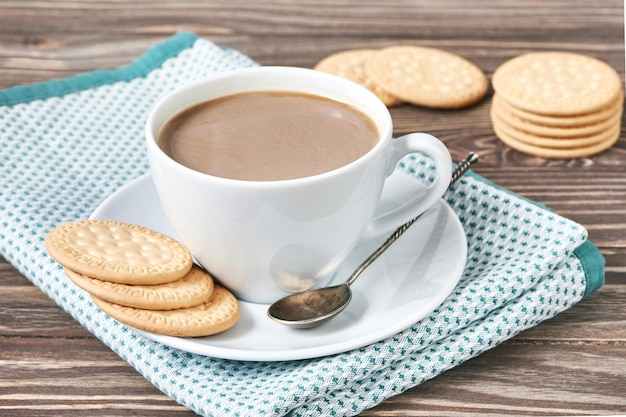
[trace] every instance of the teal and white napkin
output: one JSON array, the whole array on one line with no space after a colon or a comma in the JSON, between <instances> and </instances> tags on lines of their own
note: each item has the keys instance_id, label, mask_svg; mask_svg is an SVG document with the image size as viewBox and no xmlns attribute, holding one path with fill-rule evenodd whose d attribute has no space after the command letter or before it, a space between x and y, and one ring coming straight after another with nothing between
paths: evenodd
<instances>
[{"instance_id":1,"label":"teal and white napkin","mask_svg":"<svg viewBox=\"0 0 626 417\"><path fill-rule=\"evenodd\" d=\"M84 292L73 285L45 250L44 241L47 232L60 223L86 218L110 194L148 170L143 137L144 119L157 99L180 85L215 72L257 65L249 58L188 33L179 33L154 47L132 64L116 69L91 72L60 80L0 91L0 253L39 288L162 391L191 410L206 416L309 416L354 415L470 359L521 332L565 310L602 285L604 261L596 247L587 240L586 230L580 225L505 190L472 173L461 180L445 197L460 219L467 236L469 252L466 267L458 286L441 306L407 330L385 340L345 353L316 359L278 362L247 362L217 359L180 351L147 339L102 313ZM421 158L406 158L399 168L411 175L429 178L432 167Z\"/></svg>"}]
</instances>

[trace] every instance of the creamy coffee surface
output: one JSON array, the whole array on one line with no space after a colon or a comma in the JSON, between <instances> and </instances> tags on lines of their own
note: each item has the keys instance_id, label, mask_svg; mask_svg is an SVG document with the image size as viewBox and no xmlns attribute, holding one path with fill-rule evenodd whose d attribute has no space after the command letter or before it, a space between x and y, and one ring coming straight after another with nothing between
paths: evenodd
<instances>
[{"instance_id":1,"label":"creamy coffee surface","mask_svg":"<svg viewBox=\"0 0 626 417\"><path fill-rule=\"evenodd\" d=\"M220 98L196 105L173 118L162 131L159 137L159 146L173 159L194 170L216 176L233 179L257 181L270 181L302 178L330 171L348 164L366 154L378 141L379 135L376 127L369 117L350 106L323 97L293 92L268 91L264 92L246 92Z\"/></svg>"}]
</instances>

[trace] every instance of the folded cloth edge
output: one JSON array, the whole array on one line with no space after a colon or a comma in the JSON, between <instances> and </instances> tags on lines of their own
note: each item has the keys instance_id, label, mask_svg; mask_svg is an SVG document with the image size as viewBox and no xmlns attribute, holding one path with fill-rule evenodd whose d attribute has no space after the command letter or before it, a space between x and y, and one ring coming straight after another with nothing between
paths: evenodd
<instances>
[{"instance_id":1,"label":"folded cloth edge","mask_svg":"<svg viewBox=\"0 0 626 417\"><path fill-rule=\"evenodd\" d=\"M587 284L583 298L588 296L600 288L604 284L605 280L604 269L605 271L605 260L597 246L588 240L574 250L574 255L579 259L585 272L585 276L587 280Z\"/></svg>"}]
</instances>

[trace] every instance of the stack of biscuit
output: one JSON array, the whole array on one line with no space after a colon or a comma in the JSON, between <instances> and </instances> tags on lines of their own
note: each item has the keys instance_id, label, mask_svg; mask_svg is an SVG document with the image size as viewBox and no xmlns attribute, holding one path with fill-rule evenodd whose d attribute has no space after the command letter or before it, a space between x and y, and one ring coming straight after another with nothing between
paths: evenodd
<instances>
[{"instance_id":1,"label":"stack of biscuit","mask_svg":"<svg viewBox=\"0 0 626 417\"><path fill-rule=\"evenodd\" d=\"M394 46L380 49L357 49L338 52L323 59L315 65L314 69L334 74L352 80L366 87L379 97L384 104L390 107L405 103L426 107L447 109L462 108L478 102L486 95L489 85L487 77L481 69L463 57L440 49L416 46Z\"/></svg>"},{"instance_id":2,"label":"stack of biscuit","mask_svg":"<svg viewBox=\"0 0 626 417\"><path fill-rule=\"evenodd\" d=\"M159 334L182 337L206 336L222 332L232 327L238 320L240 311L238 301L229 291L217 284L207 272L193 264L192 257L187 248L177 241L156 231L139 226L121 222L101 220L83 220L63 224L50 231L46 238L46 246L50 255L65 268L66 274L75 284L89 293L98 307L117 320L135 328Z\"/></svg>"},{"instance_id":3,"label":"stack of biscuit","mask_svg":"<svg viewBox=\"0 0 626 417\"><path fill-rule=\"evenodd\" d=\"M491 110L491 119L495 133L501 140L512 148L531 155L554 159L586 157L599 153L609 148L619 139L624 97L620 78L616 71L604 62L584 55L565 52L537 52L519 56L504 63L493 74L494 95Z\"/></svg>"}]
</instances>

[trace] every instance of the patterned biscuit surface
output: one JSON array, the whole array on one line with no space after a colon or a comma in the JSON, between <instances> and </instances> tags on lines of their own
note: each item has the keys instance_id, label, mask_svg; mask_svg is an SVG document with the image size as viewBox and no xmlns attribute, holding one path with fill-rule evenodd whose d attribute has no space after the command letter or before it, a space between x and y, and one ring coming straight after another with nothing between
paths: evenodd
<instances>
[{"instance_id":1,"label":"patterned biscuit surface","mask_svg":"<svg viewBox=\"0 0 626 417\"><path fill-rule=\"evenodd\" d=\"M411 46L393 46L376 51L366 63L365 67L366 73L374 82L393 95L405 101L419 105L438 108L459 108L476 103L486 95L489 86L488 79L482 70L466 59L458 55L434 48Z\"/></svg>"},{"instance_id":2,"label":"patterned biscuit surface","mask_svg":"<svg viewBox=\"0 0 626 417\"><path fill-rule=\"evenodd\" d=\"M187 274L178 280L168 283L152 285L130 285L100 280L80 274L66 268L66 273L71 280L82 289L108 302L142 309L163 310L170 310L190 307L198 305L210 298L214 287L214 281L206 271L194 265Z\"/></svg>"},{"instance_id":3,"label":"patterned biscuit surface","mask_svg":"<svg viewBox=\"0 0 626 417\"><path fill-rule=\"evenodd\" d=\"M197 306L188 308L163 311L140 309L120 305L108 302L92 295L93 300L99 308L117 320L135 328L159 334L180 337L196 337L213 335L224 331L235 325L240 315L239 303L229 291L219 285L215 285L212 296L203 303Z\"/></svg>"},{"instance_id":4,"label":"patterned biscuit surface","mask_svg":"<svg viewBox=\"0 0 626 417\"><path fill-rule=\"evenodd\" d=\"M605 107L614 101L617 95L621 93L621 80L616 71L604 62L584 55L566 52L535 52L513 58L499 66L493 74L493 88L505 101L518 108L536 113L551 115L565 115L589 113Z\"/></svg>"},{"instance_id":5,"label":"patterned biscuit surface","mask_svg":"<svg viewBox=\"0 0 626 417\"><path fill-rule=\"evenodd\" d=\"M185 275L192 267L192 257L188 250L179 242L156 231L140 226L115 221L101 220L81 220L60 225L49 232L46 238L46 246L49 253L56 261L67 268L84 275L102 280L130 284L159 284L174 281Z\"/></svg>"},{"instance_id":6,"label":"patterned biscuit surface","mask_svg":"<svg viewBox=\"0 0 626 417\"><path fill-rule=\"evenodd\" d=\"M372 81L367 75L365 71L365 64L372 56L376 50L372 49L356 49L338 52L323 59L313 68L317 70L334 74L361 84L367 88L380 98L383 103L389 107L401 104L401 100L384 90L377 84Z\"/></svg>"}]
</instances>

